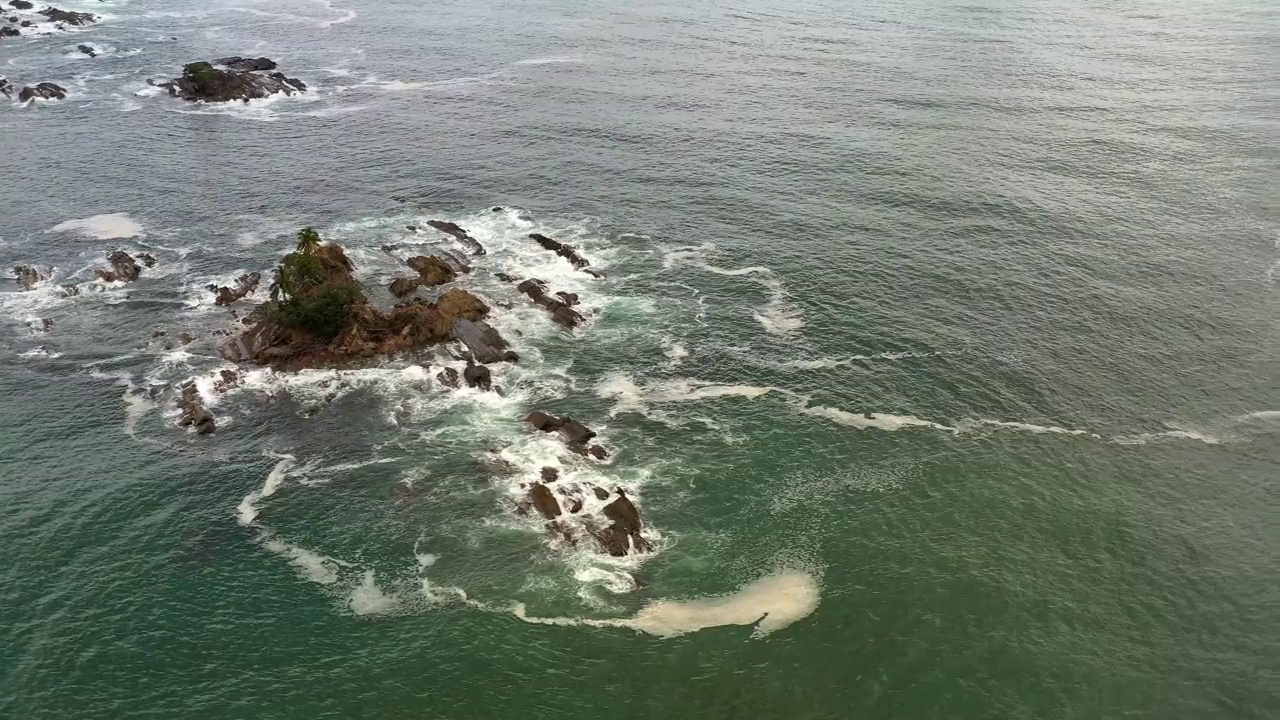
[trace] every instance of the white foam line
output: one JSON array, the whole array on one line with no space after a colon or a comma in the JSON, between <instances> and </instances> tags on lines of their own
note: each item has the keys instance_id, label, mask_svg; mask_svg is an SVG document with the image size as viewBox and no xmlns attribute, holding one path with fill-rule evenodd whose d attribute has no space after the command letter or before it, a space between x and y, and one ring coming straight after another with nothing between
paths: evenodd
<instances>
[{"instance_id":1,"label":"white foam line","mask_svg":"<svg viewBox=\"0 0 1280 720\"><path fill-rule=\"evenodd\" d=\"M352 563L347 562L269 537L263 543L263 547L273 553L286 558L299 571L300 575L306 579L321 585L331 585L339 581L339 569L355 567Z\"/></svg>"},{"instance_id":2,"label":"white foam line","mask_svg":"<svg viewBox=\"0 0 1280 720\"><path fill-rule=\"evenodd\" d=\"M112 213L65 221L45 231L45 234L59 232L76 232L99 239L119 239L143 236L143 227L126 213Z\"/></svg>"},{"instance_id":3,"label":"white foam line","mask_svg":"<svg viewBox=\"0 0 1280 720\"><path fill-rule=\"evenodd\" d=\"M291 455L272 455L280 459L269 473L261 489L253 491L246 495L237 508L237 521L242 526L248 526L254 523L259 511L256 503L263 499L272 495L283 485L289 469L297 459Z\"/></svg>"},{"instance_id":4,"label":"white foam line","mask_svg":"<svg viewBox=\"0 0 1280 720\"><path fill-rule=\"evenodd\" d=\"M602 619L567 617L537 617L528 615L523 605L516 605L511 612L525 622L548 625L628 628L662 638L670 638L709 628L733 625L755 625L753 637L760 638L789 626L813 613L820 603L821 589L819 581L810 572L784 571L768 575L744 586L733 594L685 600L662 599L650 603L630 618Z\"/></svg>"}]
</instances>

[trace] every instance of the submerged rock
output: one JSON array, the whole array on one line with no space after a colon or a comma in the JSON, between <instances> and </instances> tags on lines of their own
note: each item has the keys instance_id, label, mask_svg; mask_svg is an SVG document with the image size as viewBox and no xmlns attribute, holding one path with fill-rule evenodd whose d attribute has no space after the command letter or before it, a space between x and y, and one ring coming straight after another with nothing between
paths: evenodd
<instances>
[{"instance_id":1,"label":"submerged rock","mask_svg":"<svg viewBox=\"0 0 1280 720\"><path fill-rule=\"evenodd\" d=\"M156 259L151 255L147 253L141 253L137 256L137 260L141 262L146 268L151 268L157 263ZM242 276L242 278L246 276Z\"/></svg>"},{"instance_id":2,"label":"submerged rock","mask_svg":"<svg viewBox=\"0 0 1280 720\"><path fill-rule=\"evenodd\" d=\"M3 94L6 98L12 97L12 93L14 90L12 83L3 76L0 76L0 94Z\"/></svg>"},{"instance_id":3,"label":"submerged rock","mask_svg":"<svg viewBox=\"0 0 1280 720\"><path fill-rule=\"evenodd\" d=\"M295 78L290 78L281 73L261 74L247 70L219 69L207 62L195 62L184 65L182 77L158 85L167 89L170 94L188 101L215 102L241 101L246 102L280 93L290 95L307 90L306 84Z\"/></svg>"},{"instance_id":4,"label":"submerged rock","mask_svg":"<svg viewBox=\"0 0 1280 720\"><path fill-rule=\"evenodd\" d=\"M559 470L553 467L544 467L540 469L540 474L542 481L547 483L554 482L559 479Z\"/></svg>"},{"instance_id":5,"label":"submerged rock","mask_svg":"<svg viewBox=\"0 0 1280 720\"><path fill-rule=\"evenodd\" d=\"M23 87L18 96L19 102L25 103L35 99L62 100L66 97L66 89L54 83L46 82L42 82L33 87L29 86Z\"/></svg>"},{"instance_id":6,"label":"submerged rock","mask_svg":"<svg viewBox=\"0 0 1280 720\"><path fill-rule=\"evenodd\" d=\"M454 368L448 367L444 367L436 376L437 380L443 385L456 389L460 387L459 373Z\"/></svg>"},{"instance_id":7,"label":"submerged rock","mask_svg":"<svg viewBox=\"0 0 1280 720\"><path fill-rule=\"evenodd\" d=\"M91 58L96 58L97 54L95 50L91 46L82 44L77 46L77 50L90 57Z\"/></svg>"},{"instance_id":8,"label":"submerged rock","mask_svg":"<svg viewBox=\"0 0 1280 720\"><path fill-rule=\"evenodd\" d=\"M554 321L563 326L570 329L574 328L585 322L585 317L563 301L548 295L546 283L539 279L533 278L521 282L516 289L527 296L536 304L544 308L550 312ZM560 295L567 295L572 298L575 304L579 301L576 294L560 293Z\"/></svg>"},{"instance_id":9,"label":"submerged rock","mask_svg":"<svg viewBox=\"0 0 1280 720\"><path fill-rule=\"evenodd\" d=\"M124 251L118 250L108 255L108 260L111 264L113 270L96 270L98 277L105 282L131 282L137 280L142 270L134 258Z\"/></svg>"}]
</instances>

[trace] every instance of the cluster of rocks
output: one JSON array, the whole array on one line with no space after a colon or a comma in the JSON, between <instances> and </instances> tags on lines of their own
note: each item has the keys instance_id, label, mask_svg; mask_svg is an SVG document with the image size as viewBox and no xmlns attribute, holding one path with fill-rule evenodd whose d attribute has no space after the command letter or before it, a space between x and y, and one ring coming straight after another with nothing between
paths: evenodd
<instances>
[{"instance_id":1,"label":"cluster of rocks","mask_svg":"<svg viewBox=\"0 0 1280 720\"><path fill-rule=\"evenodd\" d=\"M32 290L40 283L48 279L48 275L33 266L19 264L14 266L13 271L18 286L21 290L26 291Z\"/></svg>"},{"instance_id":2,"label":"cluster of rocks","mask_svg":"<svg viewBox=\"0 0 1280 720\"><path fill-rule=\"evenodd\" d=\"M204 406L197 387L193 381L189 381L182 386L177 403L181 413L178 423L179 427L193 427L197 433L204 435L211 434L216 430L216 424L215 417Z\"/></svg>"},{"instance_id":3,"label":"cluster of rocks","mask_svg":"<svg viewBox=\"0 0 1280 720\"><path fill-rule=\"evenodd\" d=\"M275 68L276 64L268 58L249 59L235 57L220 59L215 63L225 65L222 70L207 62L194 62L183 66L183 76L166 82L152 84L166 89L170 95L192 102L228 102L237 100L246 102L280 93L290 95L308 90L306 84L297 78L286 77L282 72L262 72Z\"/></svg>"},{"instance_id":4,"label":"cluster of rocks","mask_svg":"<svg viewBox=\"0 0 1280 720\"><path fill-rule=\"evenodd\" d=\"M538 233L532 233L528 237L536 242L542 247L553 252L569 261L576 269L582 270L590 265L589 261L580 254L575 248Z\"/></svg>"},{"instance_id":5,"label":"cluster of rocks","mask_svg":"<svg viewBox=\"0 0 1280 720\"><path fill-rule=\"evenodd\" d=\"M469 235L466 231L456 224L451 222L436 220L429 220L426 224L430 227L453 237L470 252L473 256L481 256L486 254L484 247L473 237Z\"/></svg>"},{"instance_id":6,"label":"cluster of rocks","mask_svg":"<svg viewBox=\"0 0 1280 720\"><path fill-rule=\"evenodd\" d=\"M51 82L43 82L33 86L25 86L17 91L18 102L27 103L35 99L58 100L65 99L67 92L63 87ZM0 75L0 93L9 98L13 97L15 86L6 78Z\"/></svg>"},{"instance_id":7,"label":"cluster of rocks","mask_svg":"<svg viewBox=\"0 0 1280 720\"><path fill-rule=\"evenodd\" d=\"M107 259L111 266L110 270L100 269L95 272L102 282L131 282L137 280L141 273L143 266L150 268L156 264L155 258L147 253L141 253L136 258L121 249L108 254ZM141 260L142 266L138 265Z\"/></svg>"},{"instance_id":8,"label":"cluster of rocks","mask_svg":"<svg viewBox=\"0 0 1280 720\"><path fill-rule=\"evenodd\" d=\"M48 7L35 13L55 23L55 27L60 30L65 30L67 25L76 26L82 26L94 23L98 18L93 13L67 11L52 7ZM21 28L30 28L35 27L35 23L29 19L24 19L16 15L6 17L7 24L0 26L0 37L18 37L23 35ZM34 8L34 4L26 0L9 0L8 6L16 10L26 11Z\"/></svg>"},{"instance_id":9,"label":"cluster of rocks","mask_svg":"<svg viewBox=\"0 0 1280 720\"><path fill-rule=\"evenodd\" d=\"M237 278L235 287L209 285L208 289L215 294L215 304L221 306L231 305L256 290L261 280L261 273L253 272L241 276Z\"/></svg>"},{"instance_id":10,"label":"cluster of rocks","mask_svg":"<svg viewBox=\"0 0 1280 720\"><path fill-rule=\"evenodd\" d=\"M596 433L585 425L569 417L559 418L546 412L536 411L527 416L525 421L541 432L550 433L557 433L565 443L569 450L580 455L593 457L599 460L604 460L609 456L607 450L598 444L588 444L596 437Z\"/></svg>"}]
</instances>

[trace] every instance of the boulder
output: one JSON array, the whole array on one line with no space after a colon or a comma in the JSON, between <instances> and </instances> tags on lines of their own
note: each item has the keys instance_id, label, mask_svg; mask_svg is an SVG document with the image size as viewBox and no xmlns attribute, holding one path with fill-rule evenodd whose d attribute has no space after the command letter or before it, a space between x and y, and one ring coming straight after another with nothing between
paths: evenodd
<instances>
[{"instance_id":1,"label":"boulder","mask_svg":"<svg viewBox=\"0 0 1280 720\"><path fill-rule=\"evenodd\" d=\"M555 482L559 477L559 470L553 467L542 467L540 473L543 482L548 482L546 483Z\"/></svg>"},{"instance_id":2,"label":"boulder","mask_svg":"<svg viewBox=\"0 0 1280 720\"><path fill-rule=\"evenodd\" d=\"M539 279L533 278L521 282L516 289L530 298L534 303L547 309L552 315L553 320L564 327L572 329L585 322L585 317L572 308L565 302L548 295L546 283ZM578 295L560 292L556 295L571 297L574 303L578 302Z\"/></svg>"},{"instance_id":3,"label":"boulder","mask_svg":"<svg viewBox=\"0 0 1280 720\"><path fill-rule=\"evenodd\" d=\"M538 483L533 486L529 492L529 499L532 504L545 518L550 520L561 515L562 511L558 501L550 489L545 485Z\"/></svg>"},{"instance_id":4,"label":"boulder","mask_svg":"<svg viewBox=\"0 0 1280 720\"><path fill-rule=\"evenodd\" d=\"M448 367L444 367L436 376L437 380L443 385L455 389L460 387L459 376L458 372L454 368Z\"/></svg>"},{"instance_id":5,"label":"boulder","mask_svg":"<svg viewBox=\"0 0 1280 720\"><path fill-rule=\"evenodd\" d=\"M268 71L277 69L277 63L271 59L263 57L257 58L245 58L237 56L215 59L212 64L226 67L232 70L243 71Z\"/></svg>"},{"instance_id":6,"label":"boulder","mask_svg":"<svg viewBox=\"0 0 1280 720\"><path fill-rule=\"evenodd\" d=\"M593 492L595 496L599 500L606 500L610 497L610 493L606 490L598 486L593 486Z\"/></svg>"},{"instance_id":7,"label":"boulder","mask_svg":"<svg viewBox=\"0 0 1280 720\"><path fill-rule=\"evenodd\" d=\"M90 46L82 44L77 46L77 50L90 57L91 58L96 58L97 54L95 50Z\"/></svg>"},{"instance_id":8,"label":"boulder","mask_svg":"<svg viewBox=\"0 0 1280 720\"><path fill-rule=\"evenodd\" d=\"M194 102L227 102L237 100L245 102L281 93L288 95L306 91L306 84L295 78L290 78L279 72L266 74L231 69L221 70L206 62L195 62L184 65L182 77L158 85L167 89L170 95Z\"/></svg>"},{"instance_id":9,"label":"boulder","mask_svg":"<svg viewBox=\"0 0 1280 720\"><path fill-rule=\"evenodd\" d=\"M607 450L598 444L589 446L586 453L598 460L604 460L608 458L609 454Z\"/></svg>"},{"instance_id":10,"label":"boulder","mask_svg":"<svg viewBox=\"0 0 1280 720\"><path fill-rule=\"evenodd\" d=\"M574 498L571 502L569 508L569 512L572 514L576 514L580 512L583 508L584 504L583 500L578 498Z\"/></svg>"},{"instance_id":11,"label":"boulder","mask_svg":"<svg viewBox=\"0 0 1280 720\"><path fill-rule=\"evenodd\" d=\"M8 5L16 9L23 10L28 10L33 9L34 5L27 0L9 0Z\"/></svg>"},{"instance_id":12,"label":"boulder","mask_svg":"<svg viewBox=\"0 0 1280 720\"><path fill-rule=\"evenodd\" d=\"M475 360L484 364L506 361L515 362L519 358L509 347L507 343L495 329L481 321L474 321L463 317L455 321L452 335L466 346Z\"/></svg>"},{"instance_id":13,"label":"boulder","mask_svg":"<svg viewBox=\"0 0 1280 720\"><path fill-rule=\"evenodd\" d=\"M26 265L15 265L13 271L17 284L22 290L27 291L34 289L37 284L47 279L47 276L34 267Z\"/></svg>"},{"instance_id":14,"label":"boulder","mask_svg":"<svg viewBox=\"0 0 1280 720\"><path fill-rule=\"evenodd\" d=\"M56 23L63 23L74 26L81 26L91 24L96 21L97 17L90 13L66 11L51 7L37 13Z\"/></svg>"},{"instance_id":15,"label":"boulder","mask_svg":"<svg viewBox=\"0 0 1280 720\"><path fill-rule=\"evenodd\" d=\"M261 275L258 271L240 276L237 280L236 289L225 286L217 288L215 303L220 306L230 305L254 291L260 283ZM148 256L139 255L140 259Z\"/></svg>"},{"instance_id":16,"label":"boulder","mask_svg":"<svg viewBox=\"0 0 1280 720\"><path fill-rule=\"evenodd\" d=\"M550 414L539 411L535 411L527 416L525 421L529 423L537 430L545 432L551 432L559 428L564 422Z\"/></svg>"},{"instance_id":17,"label":"boulder","mask_svg":"<svg viewBox=\"0 0 1280 720\"><path fill-rule=\"evenodd\" d=\"M147 253L142 253L137 256L137 258L145 267L150 268L154 266L158 261L151 255Z\"/></svg>"},{"instance_id":18,"label":"boulder","mask_svg":"<svg viewBox=\"0 0 1280 720\"><path fill-rule=\"evenodd\" d=\"M473 255L478 256L485 255L486 252L482 245L474 238L469 235L464 229L454 223L450 222L435 220L428 220L427 225L441 232L451 235L461 243Z\"/></svg>"},{"instance_id":19,"label":"boulder","mask_svg":"<svg viewBox=\"0 0 1280 720\"><path fill-rule=\"evenodd\" d=\"M18 96L19 102L25 103L35 99L58 100L63 100L66 96L66 92L65 88L50 82L42 82L33 87L29 86L23 87Z\"/></svg>"},{"instance_id":20,"label":"boulder","mask_svg":"<svg viewBox=\"0 0 1280 720\"><path fill-rule=\"evenodd\" d=\"M21 31L16 28L9 26L0 27L0 37L16 37L21 36Z\"/></svg>"},{"instance_id":21,"label":"boulder","mask_svg":"<svg viewBox=\"0 0 1280 720\"><path fill-rule=\"evenodd\" d=\"M465 290L458 288L453 288L440 297L435 304L440 313L446 317L455 319L454 327L456 327L456 318L463 318L474 321L478 321L488 314L489 310L488 306L478 298Z\"/></svg>"},{"instance_id":22,"label":"boulder","mask_svg":"<svg viewBox=\"0 0 1280 720\"><path fill-rule=\"evenodd\" d=\"M605 516L619 526L628 534L638 534L642 528L642 521L639 511L634 504L626 495L622 488L617 488L618 499L602 508Z\"/></svg>"},{"instance_id":23,"label":"boulder","mask_svg":"<svg viewBox=\"0 0 1280 720\"><path fill-rule=\"evenodd\" d=\"M477 365L472 361L468 361L468 365L463 372L463 376L468 386L474 388L478 388L484 391L488 391L492 390L492 382L490 369L483 365Z\"/></svg>"},{"instance_id":24,"label":"boulder","mask_svg":"<svg viewBox=\"0 0 1280 720\"><path fill-rule=\"evenodd\" d=\"M178 337L180 344L185 346L193 342L197 338L189 333L184 331L185 332L180 333Z\"/></svg>"},{"instance_id":25,"label":"boulder","mask_svg":"<svg viewBox=\"0 0 1280 720\"><path fill-rule=\"evenodd\" d=\"M588 441L596 436L596 433L581 423L566 417L558 430L566 442L571 445L577 445L584 444Z\"/></svg>"},{"instance_id":26,"label":"boulder","mask_svg":"<svg viewBox=\"0 0 1280 720\"><path fill-rule=\"evenodd\" d=\"M121 250L117 250L108 255L108 260L112 266L112 270L96 270L98 277L105 282L130 282L138 279L141 272L141 268L133 257Z\"/></svg>"},{"instance_id":27,"label":"boulder","mask_svg":"<svg viewBox=\"0 0 1280 720\"><path fill-rule=\"evenodd\" d=\"M12 93L15 89L11 82L3 76L0 76L0 94L3 94L7 98L12 97Z\"/></svg>"},{"instance_id":28,"label":"boulder","mask_svg":"<svg viewBox=\"0 0 1280 720\"><path fill-rule=\"evenodd\" d=\"M518 282L519 278L516 276L507 273L499 272L494 274L495 277L502 281L511 283Z\"/></svg>"},{"instance_id":29,"label":"boulder","mask_svg":"<svg viewBox=\"0 0 1280 720\"><path fill-rule=\"evenodd\" d=\"M417 278L399 278L392 282L389 288L390 292L398 298L402 298L415 292L423 281Z\"/></svg>"},{"instance_id":30,"label":"boulder","mask_svg":"<svg viewBox=\"0 0 1280 720\"><path fill-rule=\"evenodd\" d=\"M431 255L412 257L405 261L407 265L418 272L422 283L429 286L437 286L451 281L456 277L457 271L447 262L439 256Z\"/></svg>"},{"instance_id":31,"label":"boulder","mask_svg":"<svg viewBox=\"0 0 1280 720\"><path fill-rule=\"evenodd\" d=\"M567 306L573 306L578 305L580 301L579 296L575 293L571 293L560 291L554 294Z\"/></svg>"}]
</instances>

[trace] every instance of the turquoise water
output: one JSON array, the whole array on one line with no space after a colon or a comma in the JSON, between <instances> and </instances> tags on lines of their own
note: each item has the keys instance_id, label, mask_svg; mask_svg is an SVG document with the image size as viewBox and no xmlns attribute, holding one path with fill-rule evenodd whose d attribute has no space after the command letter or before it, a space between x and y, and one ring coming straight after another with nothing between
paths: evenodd
<instances>
[{"instance_id":1,"label":"turquoise water","mask_svg":"<svg viewBox=\"0 0 1280 720\"><path fill-rule=\"evenodd\" d=\"M1277 385L1276 12L1264 3L912 2L582 3L152 2L87 3L105 22L77 33L0 44L0 70L18 85L53 80L73 91L64 103L0 107L0 261L58 267L53 281L30 293L0 293L0 508L0 717L779 718L1266 718L1280 711L1277 681ZM285 375L250 369L242 388L215 393L216 345L236 321L203 287L274 266L303 224L346 246L375 302L405 269L379 246L435 241L405 229L433 217L459 222L490 249L464 285L497 304L494 320L523 360L494 370L508 397L442 391L432 379L445 358L429 351L356 370ZM549 540L538 523L513 512L520 488L544 464L559 464L567 481L631 487L657 545L652 555L618 561ZM226 108L186 107L148 88L189 61L232 54L268 55L315 88L309 96ZM583 296L592 320L575 335L562 332L491 272L536 275ZM571 414L596 428L615 456L605 465L583 463L519 422L533 408ZM158 258L137 283L63 298L52 285L86 279L115 247ZM206 438L176 428L175 384L200 380L220 429ZM576 244L609 278L595 281L526 239L534 230ZM73 52L84 41L104 50L92 61Z\"/></svg>"}]
</instances>

